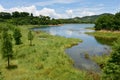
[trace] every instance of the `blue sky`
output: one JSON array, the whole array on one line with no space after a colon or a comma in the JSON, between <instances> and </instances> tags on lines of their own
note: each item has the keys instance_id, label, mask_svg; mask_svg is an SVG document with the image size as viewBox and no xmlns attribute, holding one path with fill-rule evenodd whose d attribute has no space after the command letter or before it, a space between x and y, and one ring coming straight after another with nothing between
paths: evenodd
<instances>
[{"instance_id":1,"label":"blue sky","mask_svg":"<svg viewBox=\"0 0 120 80\"><path fill-rule=\"evenodd\" d=\"M21 11L19 12L25 11L31 13L32 13L36 16L41 15L39 14L44 15L50 16L56 18L67 18L74 17L78 16L78 17L94 15L105 13L113 13L113 14L120 11L120 0L0 0L0 12L6 12Z\"/></svg>"}]
</instances>

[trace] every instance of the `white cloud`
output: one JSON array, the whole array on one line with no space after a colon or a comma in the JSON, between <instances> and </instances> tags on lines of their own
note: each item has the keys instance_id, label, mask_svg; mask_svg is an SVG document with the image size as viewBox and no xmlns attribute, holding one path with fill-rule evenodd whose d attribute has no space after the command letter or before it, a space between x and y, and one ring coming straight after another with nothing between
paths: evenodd
<instances>
[{"instance_id":1,"label":"white cloud","mask_svg":"<svg viewBox=\"0 0 120 80\"><path fill-rule=\"evenodd\" d=\"M87 15L88 16L95 15L95 12L86 11L82 11L84 12L81 12L81 16L86 16Z\"/></svg>"},{"instance_id":2,"label":"white cloud","mask_svg":"<svg viewBox=\"0 0 120 80\"><path fill-rule=\"evenodd\" d=\"M12 8L3 10L7 12L12 12L16 11L21 12L27 12L32 13L37 11L36 7L32 5L33 6L23 7L16 7Z\"/></svg>"},{"instance_id":3,"label":"white cloud","mask_svg":"<svg viewBox=\"0 0 120 80\"><path fill-rule=\"evenodd\" d=\"M66 10L66 12L68 16L68 17L72 17L73 13L73 10Z\"/></svg>"},{"instance_id":4,"label":"white cloud","mask_svg":"<svg viewBox=\"0 0 120 80\"><path fill-rule=\"evenodd\" d=\"M102 10L105 8L103 7L85 7L81 8L73 9L73 13L74 11L73 17L77 17L75 16L79 17L88 16L95 15L103 13Z\"/></svg>"},{"instance_id":5,"label":"white cloud","mask_svg":"<svg viewBox=\"0 0 120 80\"><path fill-rule=\"evenodd\" d=\"M16 11L21 12L26 12L33 13L34 16L44 15L45 16L49 16L53 18L62 18L61 14L55 13L57 12L53 9L49 8L44 8L40 10L38 10L37 11L36 6L32 5L33 6L23 7L16 7L8 9L3 8L0 4L0 12L10 12L11 13Z\"/></svg>"},{"instance_id":6,"label":"white cloud","mask_svg":"<svg viewBox=\"0 0 120 80\"><path fill-rule=\"evenodd\" d=\"M70 1L64 0L47 0L49 1L38 2L33 5L40 6L44 6L56 4L68 4L73 3L79 1L77 0L68 0Z\"/></svg>"},{"instance_id":7,"label":"white cloud","mask_svg":"<svg viewBox=\"0 0 120 80\"><path fill-rule=\"evenodd\" d=\"M41 9L43 10L38 11L38 15L39 14L52 17L55 18L61 18L61 15L57 13L56 12L54 9L46 8Z\"/></svg>"},{"instance_id":8,"label":"white cloud","mask_svg":"<svg viewBox=\"0 0 120 80\"><path fill-rule=\"evenodd\" d=\"M85 8L71 9L65 10L65 12L61 13L57 13L55 9L49 8L44 8L40 10L37 9L36 6L32 5L32 6L23 7L25 6L21 7L16 7L8 9L5 9L1 4L0 6L0 12L10 12L11 13L15 11L22 12L26 12L33 13L34 16L44 15L45 16L49 16L53 18L64 18L79 17L86 16L95 15L99 13L101 12L99 11L103 8L95 7L89 8ZM65 0L60 0L63 1L64 3ZM59 0L57 0L59 1L61 1Z\"/></svg>"},{"instance_id":9,"label":"white cloud","mask_svg":"<svg viewBox=\"0 0 120 80\"><path fill-rule=\"evenodd\" d=\"M0 5L0 12L4 11L4 7L3 9L2 5Z\"/></svg>"}]
</instances>

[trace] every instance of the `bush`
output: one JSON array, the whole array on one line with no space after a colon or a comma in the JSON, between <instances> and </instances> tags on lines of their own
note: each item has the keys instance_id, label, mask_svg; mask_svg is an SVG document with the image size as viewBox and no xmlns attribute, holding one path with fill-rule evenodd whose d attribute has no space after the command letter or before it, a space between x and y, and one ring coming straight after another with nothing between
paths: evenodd
<instances>
[{"instance_id":1,"label":"bush","mask_svg":"<svg viewBox=\"0 0 120 80\"><path fill-rule=\"evenodd\" d=\"M106 65L105 66L103 70L104 74L104 76L103 77L108 80L116 80L120 79L120 39L119 39L114 43L113 50L113 51L111 55L109 60L108 60Z\"/></svg>"}]
</instances>

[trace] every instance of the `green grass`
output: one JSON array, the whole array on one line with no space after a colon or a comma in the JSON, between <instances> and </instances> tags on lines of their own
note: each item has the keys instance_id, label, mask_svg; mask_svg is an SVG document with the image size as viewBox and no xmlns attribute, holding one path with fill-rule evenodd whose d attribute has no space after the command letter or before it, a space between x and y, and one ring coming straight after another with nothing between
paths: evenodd
<instances>
[{"instance_id":1,"label":"green grass","mask_svg":"<svg viewBox=\"0 0 120 80\"><path fill-rule=\"evenodd\" d=\"M120 37L120 32L113 32L101 31L97 31L95 32L87 32L87 34L96 36L97 37L106 38L111 39L112 38L116 38Z\"/></svg>"},{"instance_id":2,"label":"green grass","mask_svg":"<svg viewBox=\"0 0 120 80\"><path fill-rule=\"evenodd\" d=\"M103 44L112 45L114 41L116 41L120 36L120 32L116 32L106 31L98 31L94 32L87 32L86 34L95 36L96 40L99 42Z\"/></svg>"},{"instance_id":3,"label":"green grass","mask_svg":"<svg viewBox=\"0 0 120 80\"><path fill-rule=\"evenodd\" d=\"M28 28L32 28L32 26L18 26L21 30L22 36L22 40L23 44L19 45L15 45L13 40L14 48L13 47L14 52L14 57L11 61L10 63L13 67L13 69L9 69L11 70L6 69L7 63L8 62L1 58L1 53L0 56L0 69L4 78L4 80L96 80L98 79L94 79L94 76L88 75L87 72L78 70L76 69L72 66L74 62L70 58L70 57L64 52L65 48L73 46L71 45L79 44L77 43L82 41L78 39L59 37L61 36L53 36L41 31L33 32L34 33L33 46L29 46L29 42L27 39ZM0 44L1 46L1 41Z\"/></svg>"},{"instance_id":4,"label":"green grass","mask_svg":"<svg viewBox=\"0 0 120 80\"><path fill-rule=\"evenodd\" d=\"M91 56L90 59L94 61L99 65L102 70L103 68L104 67L106 63L109 58L109 55L104 55L100 56Z\"/></svg>"}]
</instances>

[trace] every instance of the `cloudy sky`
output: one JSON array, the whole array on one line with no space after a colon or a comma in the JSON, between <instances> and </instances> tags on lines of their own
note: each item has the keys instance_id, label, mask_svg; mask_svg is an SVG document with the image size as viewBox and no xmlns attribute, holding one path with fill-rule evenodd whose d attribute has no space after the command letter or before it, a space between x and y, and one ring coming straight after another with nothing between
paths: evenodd
<instances>
[{"instance_id":1,"label":"cloudy sky","mask_svg":"<svg viewBox=\"0 0 120 80\"><path fill-rule=\"evenodd\" d=\"M0 12L11 12L15 11L24 12L22 11L32 13L35 15L33 16L37 16L41 14L42 15L49 16L55 18L69 18L78 16L79 17L86 16L95 15L103 13L113 13L113 14L120 11L120 0L0 0Z\"/></svg>"}]
</instances>

